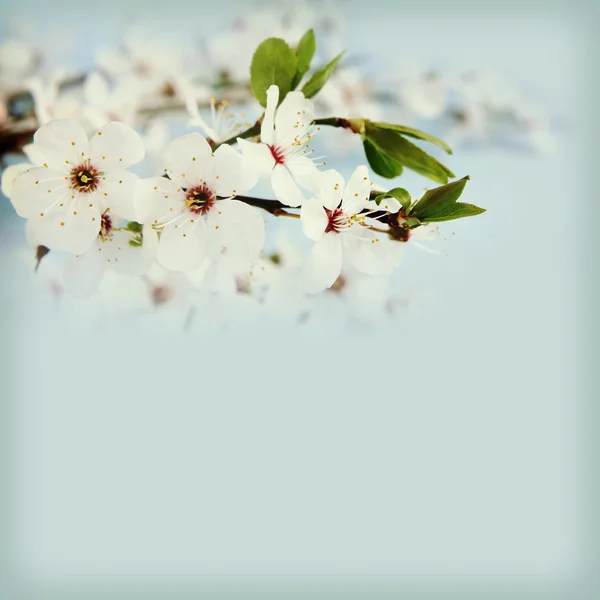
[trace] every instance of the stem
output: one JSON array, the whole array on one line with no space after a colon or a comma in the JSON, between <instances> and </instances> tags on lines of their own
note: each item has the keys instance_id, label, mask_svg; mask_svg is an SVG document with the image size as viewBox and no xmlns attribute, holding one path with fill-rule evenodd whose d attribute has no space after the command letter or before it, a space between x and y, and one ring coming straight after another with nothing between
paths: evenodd
<instances>
[{"instance_id":1,"label":"stem","mask_svg":"<svg viewBox=\"0 0 600 600\"><path fill-rule=\"evenodd\" d=\"M262 116L253 126L244 131L214 145L213 150L214 151L220 146L226 144L231 144L235 143L238 138L245 139L256 136L260 135L262 119Z\"/></svg>"}]
</instances>

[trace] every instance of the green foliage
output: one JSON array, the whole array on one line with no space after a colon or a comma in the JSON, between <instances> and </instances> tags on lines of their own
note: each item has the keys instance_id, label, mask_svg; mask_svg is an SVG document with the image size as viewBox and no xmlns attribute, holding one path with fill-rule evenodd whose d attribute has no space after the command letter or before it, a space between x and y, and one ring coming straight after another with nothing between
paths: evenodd
<instances>
[{"instance_id":1,"label":"green foliage","mask_svg":"<svg viewBox=\"0 0 600 600\"><path fill-rule=\"evenodd\" d=\"M394 198L406 209L410 208L411 201L411 197L407 190L403 188L396 188L380 194L373 199L379 205L383 199L390 197Z\"/></svg>"},{"instance_id":2,"label":"green foliage","mask_svg":"<svg viewBox=\"0 0 600 600\"><path fill-rule=\"evenodd\" d=\"M467 176L459 180L450 183L427 191L417 203L411 208L410 213L419 218L426 218L438 213L455 204L458 199L461 195L470 177Z\"/></svg>"},{"instance_id":3,"label":"green foliage","mask_svg":"<svg viewBox=\"0 0 600 600\"><path fill-rule=\"evenodd\" d=\"M305 85L303 86L302 91L306 98L312 98L321 90L330 77L342 56L343 56L344 52L342 52L323 68L314 73Z\"/></svg>"},{"instance_id":4,"label":"green foliage","mask_svg":"<svg viewBox=\"0 0 600 600\"><path fill-rule=\"evenodd\" d=\"M415 217L421 221L428 222L439 222L452 220L480 214L486 210L470 204L456 202L463 192L469 177L467 176L461 179L439 187L427 191L422 197L408 212L411 217Z\"/></svg>"},{"instance_id":5,"label":"green foliage","mask_svg":"<svg viewBox=\"0 0 600 600\"><path fill-rule=\"evenodd\" d=\"M279 89L279 100L282 101L291 89L297 69L297 61L296 54L282 38L268 38L259 45L253 56L250 70L252 91L261 105L266 107L266 92L271 85L277 85Z\"/></svg>"},{"instance_id":6,"label":"green foliage","mask_svg":"<svg viewBox=\"0 0 600 600\"><path fill-rule=\"evenodd\" d=\"M316 50L316 38L313 30L309 29L301 39L295 51L297 62L297 66L296 73L293 79L292 85L292 89L296 89L305 74L309 71L312 59Z\"/></svg>"},{"instance_id":7,"label":"green foliage","mask_svg":"<svg viewBox=\"0 0 600 600\"><path fill-rule=\"evenodd\" d=\"M142 224L139 223L134 221L130 221L125 228L128 232L129 231L137 233L141 233L143 228Z\"/></svg>"},{"instance_id":8,"label":"green foliage","mask_svg":"<svg viewBox=\"0 0 600 600\"><path fill-rule=\"evenodd\" d=\"M363 139L363 145L365 154L370 165L374 172L381 176L391 179L401 175L403 169L402 165L382 152L367 139Z\"/></svg>"},{"instance_id":9,"label":"green foliage","mask_svg":"<svg viewBox=\"0 0 600 600\"><path fill-rule=\"evenodd\" d=\"M388 127L382 127L370 121L365 121L363 135L379 152L403 166L439 183L446 184L449 178L454 176L453 172L417 146L408 141L400 132Z\"/></svg>"},{"instance_id":10,"label":"green foliage","mask_svg":"<svg viewBox=\"0 0 600 600\"><path fill-rule=\"evenodd\" d=\"M432 217L428 217L425 221L432 222L437 222L448 221L466 217L479 215L487 210L471 204L463 203L457 203Z\"/></svg>"},{"instance_id":11,"label":"green foliage","mask_svg":"<svg viewBox=\"0 0 600 600\"><path fill-rule=\"evenodd\" d=\"M391 124L382 122L373 123L374 126L384 129L389 129L397 132L403 135L425 141L433 144L439 147L449 154L453 154L451 148L444 142L440 139L432 135L417 129L401 125Z\"/></svg>"}]
</instances>

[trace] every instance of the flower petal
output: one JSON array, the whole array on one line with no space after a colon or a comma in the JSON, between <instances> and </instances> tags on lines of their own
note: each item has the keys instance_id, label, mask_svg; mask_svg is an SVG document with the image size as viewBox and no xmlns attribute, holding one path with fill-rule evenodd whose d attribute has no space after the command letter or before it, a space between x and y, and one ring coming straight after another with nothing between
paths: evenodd
<instances>
[{"instance_id":1,"label":"flower petal","mask_svg":"<svg viewBox=\"0 0 600 600\"><path fill-rule=\"evenodd\" d=\"M8 198L11 198L13 183L17 176L32 168L31 163L21 163L19 164L11 165L5 168L2 173L0 188L2 193Z\"/></svg>"},{"instance_id":2,"label":"flower petal","mask_svg":"<svg viewBox=\"0 0 600 600\"><path fill-rule=\"evenodd\" d=\"M246 158L229 145L222 145L214 152L215 168L215 188L219 196L227 197L237 194L243 194L247 192L251 186L247 186L250 174L248 172L251 168L256 174L256 181L258 178L258 169L250 167L249 162Z\"/></svg>"},{"instance_id":3,"label":"flower petal","mask_svg":"<svg viewBox=\"0 0 600 600\"><path fill-rule=\"evenodd\" d=\"M350 215L358 214L365 206L369 199L371 188L369 173L366 166L362 165L356 169L345 187L342 197L342 208L344 212Z\"/></svg>"},{"instance_id":4,"label":"flower petal","mask_svg":"<svg viewBox=\"0 0 600 600\"><path fill-rule=\"evenodd\" d=\"M214 176L214 159L212 155L212 150L205 138L198 133L192 133L180 137L173 140L167 149L166 156L166 166L175 180L185 187L197 185L201 182L212 183Z\"/></svg>"},{"instance_id":5,"label":"flower petal","mask_svg":"<svg viewBox=\"0 0 600 600\"><path fill-rule=\"evenodd\" d=\"M129 242L133 239L132 235L126 231L114 231L107 241L101 242L99 244L103 258L111 268L120 273L132 276L140 276L150 269L154 261L154 256L143 246L131 245ZM152 247L152 234L155 238L157 233L153 232L148 235L148 248Z\"/></svg>"},{"instance_id":6,"label":"flower petal","mask_svg":"<svg viewBox=\"0 0 600 600\"><path fill-rule=\"evenodd\" d=\"M104 275L108 264L98 246L95 243L89 250L79 255L71 257L67 263L63 277L63 289L68 295L82 299L89 298L98 287Z\"/></svg>"},{"instance_id":7,"label":"flower petal","mask_svg":"<svg viewBox=\"0 0 600 600\"><path fill-rule=\"evenodd\" d=\"M95 205L81 209L78 201L69 198L60 209L53 210L43 216L35 218L35 238L40 244L55 250L61 250L81 254L89 249L99 234L101 222L101 215L99 207Z\"/></svg>"},{"instance_id":8,"label":"flower petal","mask_svg":"<svg viewBox=\"0 0 600 600\"><path fill-rule=\"evenodd\" d=\"M157 252L157 260L163 267L175 271L190 271L199 267L205 259L208 239L208 232L202 219L193 224L188 223L182 226L169 226L164 229L161 234Z\"/></svg>"},{"instance_id":9,"label":"flower petal","mask_svg":"<svg viewBox=\"0 0 600 600\"><path fill-rule=\"evenodd\" d=\"M278 145L289 146L297 139L304 137L313 120L314 112L313 102L305 98L303 93L298 91L290 91L286 96L277 110L275 118L275 143Z\"/></svg>"},{"instance_id":10,"label":"flower petal","mask_svg":"<svg viewBox=\"0 0 600 600\"><path fill-rule=\"evenodd\" d=\"M354 227L341 237L343 237L344 254L354 267L361 272L370 275L379 275L390 269L388 258L388 243L394 243L387 240L380 241L376 233L369 230Z\"/></svg>"},{"instance_id":11,"label":"flower petal","mask_svg":"<svg viewBox=\"0 0 600 600\"><path fill-rule=\"evenodd\" d=\"M265 228L263 215L257 209L237 200L222 200L217 202L215 207L208 213L207 222L211 237L211 246L224 247L234 253L258 255L264 246L265 238Z\"/></svg>"},{"instance_id":12,"label":"flower petal","mask_svg":"<svg viewBox=\"0 0 600 600\"><path fill-rule=\"evenodd\" d=\"M268 146L262 143L254 143L238 138L237 142L243 154L255 168L259 171L259 175L270 173L275 165L275 160L271 151Z\"/></svg>"},{"instance_id":13,"label":"flower petal","mask_svg":"<svg viewBox=\"0 0 600 600\"><path fill-rule=\"evenodd\" d=\"M275 139L274 132L275 111L279 101L279 88L275 85L271 85L267 91L267 101L263 121L261 127L261 141L266 144L273 144Z\"/></svg>"},{"instance_id":14,"label":"flower petal","mask_svg":"<svg viewBox=\"0 0 600 600\"><path fill-rule=\"evenodd\" d=\"M328 218L320 200L313 198L308 200L302 205L301 212L301 219L303 231L306 236L315 241L322 239L328 224Z\"/></svg>"},{"instance_id":15,"label":"flower petal","mask_svg":"<svg viewBox=\"0 0 600 600\"><path fill-rule=\"evenodd\" d=\"M319 242L315 243L303 268L301 277L304 290L308 293L318 293L331 286L340 275L342 264L342 253L340 240L338 235L332 232L323 237Z\"/></svg>"},{"instance_id":16,"label":"flower petal","mask_svg":"<svg viewBox=\"0 0 600 600\"><path fill-rule=\"evenodd\" d=\"M326 171L320 172L315 182L318 187L317 195L323 206L331 210L338 208L340 204L344 187L344 180L340 173L332 169Z\"/></svg>"},{"instance_id":17,"label":"flower petal","mask_svg":"<svg viewBox=\"0 0 600 600\"><path fill-rule=\"evenodd\" d=\"M135 205L136 186L139 181L138 176L133 173L126 171L114 171L107 172L100 184L97 193L102 202L105 209L109 209L120 217L129 220L137 220L137 211Z\"/></svg>"},{"instance_id":18,"label":"flower petal","mask_svg":"<svg viewBox=\"0 0 600 600\"><path fill-rule=\"evenodd\" d=\"M130 126L120 122L113 121L106 124L95 134L90 143L90 156L92 164L100 170L105 172L114 169L124 169L143 160L145 153L144 143L138 133Z\"/></svg>"},{"instance_id":19,"label":"flower petal","mask_svg":"<svg viewBox=\"0 0 600 600\"><path fill-rule=\"evenodd\" d=\"M303 194L286 167L282 165L276 165L272 172L271 179L271 184L275 195L278 200L284 204L291 207L297 207L301 205L305 199Z\"/></svg>"},{"instance_id":20,"label":"flower petal","mask_svg":"<svg viewBox=\"0 0 600 600\"><path fill-rule=\"evenodd\" d=\"M89 156L89 141L83 128L74 120L60 119L48 122L40 127L34 135L34 145L37 158L43 160L49 167L64 170L66 161L75 166Z\"/></svg>"},{"instance_id":21,"label":"flower petal","mask_svg":"<svg viewBox=\"0 0 600 600\"><path fill-rule=\"evenodd\" d=\"M184 193L175 182L163 177L155 177L137 181L134 189L135 220L144 224L159 224L176 217L184 210Z\"/></svg>"},{"instance_id":22,"label":"flower petal","mask_svg":"<svg viewBox=\"0 0 600 600\"><path fill-rule=\"evenodd\" d=\"M33 167L17 175L12 182L10 199L17 213L24 218L31 218L40 216L49 212L50 208L64 202L71 194L63 172L43 167Z\"/></svg>"}]
</instances>

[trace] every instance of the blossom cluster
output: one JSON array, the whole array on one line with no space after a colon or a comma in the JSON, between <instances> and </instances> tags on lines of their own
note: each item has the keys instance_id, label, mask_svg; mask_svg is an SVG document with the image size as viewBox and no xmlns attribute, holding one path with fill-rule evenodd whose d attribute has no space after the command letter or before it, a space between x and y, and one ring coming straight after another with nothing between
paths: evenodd
<instances>
[{"instance_id":1,"label":"blossom cluster","mask_svg":"<svg viewBox=\"0 0 600 600\"><path fill-rule=\"evenodd\" d=\"M183 64L160 46L129 42L125 50L101 51L99 60L115 84L109 88L101 76L93 72L84 82L87 103L63 102L62 89L54 80L50 95L41 80L29 80L28 86L35 103L35 130L28 141L26 127L15 139L28 161L9 165L2 173L2 191L26 223L26 233L38 265L47 263L46 255L67 257L59 288L67 297L96 298L116 276L125 290L124 278L143 283L153 306L173 305L186 312L175 300L181 291L188 298L201 291L202 303L218 297L221 308L231 299L251 298L263 307L283 306L298 318L317 305L308 299L324 292L362 299L357 304L374 307L365 298L381 296L374 291L401 262L405 245L436 235L440 222L482 214L484 209L458 201L469 178L456 179L453 172L414 141L435 145L450 154L450 148L442 140L413 127L380 121L348 111L325 117L318 111L334 86L343 52L316 69L311 65L318 54L315 33L311 27L292 47L283 38L270 37L260 42L252 55L249 86L237 86L231 72L221 72L221 85L232 103L249 104L250 120L241 112L242 122L229 112L229 102L208 96L215 90L175 66ZM326 129L344 129L362 142L365 156L344 177L315 154L314 138L327 138ZM375 185L372 174L393 180L407 168L439 184L414 198L405 188ZM266 224L275 219L297 223L306 243L290 252L288 241L268 242ZM200 130L169 139L169 128L154 115L183 107L189 115L188 127ZM204 106L210 107L210 118L204 118ZM167 103L153 108L158 97Z\"/></svg>"}]
</instances>

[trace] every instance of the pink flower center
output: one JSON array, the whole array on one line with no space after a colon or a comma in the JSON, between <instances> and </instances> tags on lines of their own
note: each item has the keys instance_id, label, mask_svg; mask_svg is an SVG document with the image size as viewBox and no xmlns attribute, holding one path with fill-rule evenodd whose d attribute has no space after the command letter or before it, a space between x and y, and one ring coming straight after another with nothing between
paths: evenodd
<instances>
[{"instance_id":1,"label":"pink flower center","mask_svg":"<svg viewBox=\"0 0 600 600\"><path fill-rule=\"evenodd\" d=\"M203 184L188 189L186 193L186 200L185 200L187 208L195 215L206 215L215 203L215 192Z\"/></svg>"},{"instance_id":2,"label":"pink flower center","mask_svg":"<svg viewBox=\"0 0 600 600\"><path fill-rule=\"evenodd\" d=\"M272 145L268 145L269 148L274 159L276 163L276 164L280 164L280 165L285 163L285 156L283 151L280 147Z\"/></svg>"},{"instance_id":3,"label":"pink flower center","mask_svg":"<svg viewBox=\"0 0 600 600\"><path fill-rule=\"evenodd\" d=\"M101 225L99 235L102 241L106 241L109 237L113 228L112 220L107 211L101 215Z\"/></svg>"},{"instance_id":4,"label":"pink flower center","mask_svg":"<svg viewBox=\"0 0 600 600\"><path fill-rule=\"evenodd\" d=\"M327 233L332 231L338 233L344 229L348 228L349 223L348 219L344 212L339 208L332 210L325 208L326 213L328 218L328 223L325 232Z\"/></svg>"},{"instance_id":5,"label":"pink flower center","mask_svg":"<svg viewBox=\"0 0 600 600\"><path fill-rule=\"evenodd\" d=\"M88 161L87 161L72 169L70 175L71 188L75 189L81 193L87 193L95 191L97 189L100 178L100 172Z\"/></svg>"}]
</instances>

